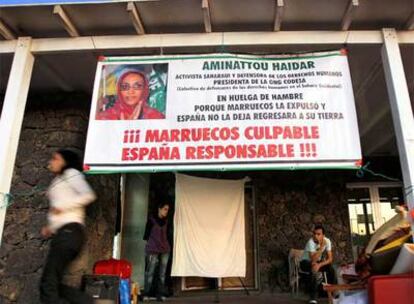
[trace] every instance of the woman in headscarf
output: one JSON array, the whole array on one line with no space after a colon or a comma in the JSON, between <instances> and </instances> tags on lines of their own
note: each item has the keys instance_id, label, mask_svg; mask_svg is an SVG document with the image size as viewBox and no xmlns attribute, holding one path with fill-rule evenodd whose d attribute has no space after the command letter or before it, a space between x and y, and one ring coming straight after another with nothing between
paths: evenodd
<instances>
[{"instance_id":1,"label":"woman in headscarf","mask_svg":"<svg viewBox=\"0 0 414 304\"><path fill-rule=\"evenodd\" d=\"M89 204L94 201L96 197L94 192L86 181L84 175L81 173L82 167L79 157L73 151L62 149L53 153L48 165L48 168L55 176L48 189L47 193L50 203L48 214L48 222L47 226L43 227L41 233L46 238L51 237L50 247L40 284L40 302L44 304L53 304L68 303L89 304L93 304L93 298L74 288L62 284L64 272L67 267L79 254L85 242L85 207Z\"/></svg>"},{"instance_id":2,"label":"woman in headscarf","mask_svg":"<svg viewBox=\"0 0 414 304\"><path fill-rule=\"evenodd\" d=\"M162 113L148 105L147 102L149 94L149 85L144 73L135 70L133 71L128 71L123 74L118 81L117 86L117 99L113 107L110 108L97 114L97 120L124 120L147 119L163 119L166 117Z\"/></svg>"}]
</instances>

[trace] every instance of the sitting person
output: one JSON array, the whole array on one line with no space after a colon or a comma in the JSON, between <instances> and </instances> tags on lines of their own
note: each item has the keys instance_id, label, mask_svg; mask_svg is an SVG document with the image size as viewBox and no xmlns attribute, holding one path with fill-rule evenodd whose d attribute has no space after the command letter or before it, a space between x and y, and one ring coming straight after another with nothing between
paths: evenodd
<instances>
[{"instance_id":1,"label":"sitting person","mask_svg":"<svg viewBox=\"0 0 414 304\"><path fill-rule=\"evenodd\" d=\"M301 269L304 271L310 272L308 286L310 298L309 303L316 304L317 302L317 297L319 286L323 279L323 273L326 273L327 277L329 283L335 283L336 279L334 270L332 266L333 258L331 241L325 237L325 231L323 225L316 225L313 230L313 236L307 243L305 247L303 256L300 265Z\"/></svg>"}]
</instances>

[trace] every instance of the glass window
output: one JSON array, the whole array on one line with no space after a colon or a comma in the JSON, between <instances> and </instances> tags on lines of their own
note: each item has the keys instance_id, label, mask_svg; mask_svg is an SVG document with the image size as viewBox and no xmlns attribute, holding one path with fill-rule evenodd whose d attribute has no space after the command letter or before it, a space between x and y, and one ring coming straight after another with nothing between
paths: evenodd
<instances>
[{"instance_id":1,"label":"glass window","mask_svg":"<svg viewBox=\"0 0 414 304\"><path fill-rule=\"evenodd\" d=\"M398 203L403 201L402 187L398 186L394 187L390 185L385 184L381 185L353 186L348 187L347 196L348 207L350 223L352 243L354 256L356 258L361 249L366 246L372 234L384 223L391 219L396 214L394 210L395 207ZM373 209L375 209L377 213L374 215Z\"/></svg>"},{"instance_id":2,"label":"glass window","mask_svg":"<svg viewBox=\"0 0 414 304\"><path fill-rule=\"evenodd\" d=\"M352 244L358 252L358 248L365 246L365 245L369 239L370 234L373 232L373 218L372 214L371 201L369 192L369 188L350 188L347 194L348 208L350 221Z\"/></svg>"},{"instance_id":3,"label":"glass window","mask_svg":"<svg viewBox=\"0 0 414 304\"><path fill-rule=\"evenodd\" d=\"M392 217L396 215L394 208L399 204L397 203L403 202L403 197L402 188L398 187L392 187L388 188L379 188L380 205L381 215L383 222L385 222L392 218Z\"/></svg>"}]
</instances>

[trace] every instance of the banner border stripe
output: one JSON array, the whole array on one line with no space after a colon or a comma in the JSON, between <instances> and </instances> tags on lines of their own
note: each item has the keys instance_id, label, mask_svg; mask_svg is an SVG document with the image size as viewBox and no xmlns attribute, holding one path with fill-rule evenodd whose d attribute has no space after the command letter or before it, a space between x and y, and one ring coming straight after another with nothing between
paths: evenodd
<instances>
[{"instance_id":1,"label":"banner border stripe","mask_svg":"<svg viewBox=\"0 0 414 304\"><path fill-rule=\"evenodd\" d=\"M191 171L193 172L198 171L221 172L248 171L287 171L310 170L359 170L361 166L356 166L351 163L348 165L344 164L339 166L307 166L299 165L293 166L273 167L239 167L217 168L173 168L167 169L159 168L155 169L119 170L96 170L92 169L83 173L91 175L96 174L106 174L129 173L145 173L168 172L187 172Z\"/></svg>"},{"instance_id":2,"label":"banner border stripe","mask_svg":"<svg viewBox=\"0 0 414 304\"><path fill-rule=\"evenodd\" d=\"M313 163L319 163L342 162L356 162L361 159L352 159L350 160L346 159L334 160L303 160L269 161L259 161L245 162L241 161L237 162L204 162L194 163L196 162L191 163L187 162L181 163L176 162L172 163L155 163L135 164L137 163L131 164L115 164L111 163L107 164L101 164L85 163L86 166L103 167L112 166L116 167L123 166L127 167L138 166L146 167L151 166L169 166L173 165L177 166L192 165L230 165L237 164L241 165L256 164L283 164L290 163L294 164L298 163L302 164Z\"/></svg>"},{"instance_id":3,"label":"banner border stripe","mask_svg":"<svg viewBox=\"0 0 414 304\"><path fill-rule=\"evenodd\" d=\"M286 55L286 57L271 57L261 56L250 55L253 57L243 57L247 55L230 55L232 54L224 55L212 55L204 56L200 55L196 56L191 55L185 56L179 55L172 57L163 57L143 58L135 57L137 58L125 57L107 57L99 62L106 63L111 63L126 62L137 61L141 62L154 61L193 60L198 59L235 59L239 58L244 60L261 61L293 60L291 59L299 60L315 58L321 58L337 56L345 56L340 49L330 54L308 56L306 54L302 56L293 54L291 55ZM285 56L284 54L279 56ZM273 56L278 56L277 54Z\"/></svg>"}]
</instances>

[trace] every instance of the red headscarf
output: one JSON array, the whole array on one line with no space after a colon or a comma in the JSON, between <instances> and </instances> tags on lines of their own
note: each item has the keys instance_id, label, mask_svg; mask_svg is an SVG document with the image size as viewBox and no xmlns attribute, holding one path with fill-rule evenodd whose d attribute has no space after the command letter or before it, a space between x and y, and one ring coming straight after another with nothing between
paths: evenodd
<instances>
[{"instance_id":1,"label":"red headscarf","mask_svg":"<svg viewBox=\"0 0 414 304\"><path fill-rule=\"evenodd\" d=\"M104 111L97 114L96 119L99 120L120 120L124 117L130 117L134 111L136 106L131 106L127 104L124 100L122 96L120 87L124 79L129 75L133 74L140 75L144 82L143 94L142 94L141 98L137 104L142 103L142 107L139 119L161 119L165 118L164 114L155 109L148 106L147 101L149 94L149 85L144 73L137 71L128 71L119 78L117 85L117 99L114 104L114 106Z\"/></svg>"}]
</instances>

